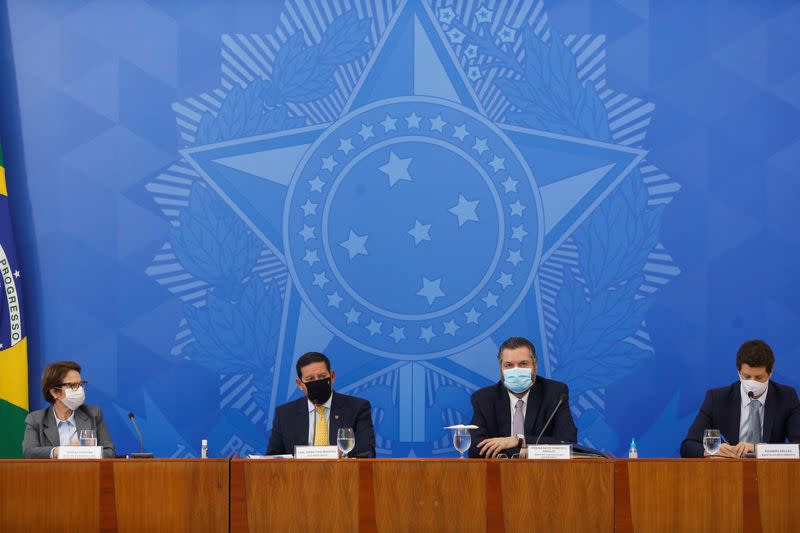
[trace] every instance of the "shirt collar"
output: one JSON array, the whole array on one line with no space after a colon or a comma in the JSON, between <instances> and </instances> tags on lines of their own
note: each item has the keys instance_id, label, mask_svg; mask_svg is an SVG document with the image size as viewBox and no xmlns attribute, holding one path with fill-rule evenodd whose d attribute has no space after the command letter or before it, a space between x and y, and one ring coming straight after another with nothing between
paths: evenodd
<instances>
[{"instance_id":1,"label":"shirt collar","mask_svg":"<svg viewBox=\"0 0 800 533\"><path fill-rule=\"evenodd\" d=\"M746 390L744 388L743 384L740 384L740 391L741 397L742 407L748 407L751 402L752 401L748 395ZM758 400L763 407L765 405L765 401L769 390L769 385L763 394L759 397L753 400Z\"/></svg>"},{"instance_id":2,"label":"shirt collar","mask_svg":"<svg viewBox=\"0 0 800 533\"><path fill-rule=\"evenodd\" d=\"M333 392L332 392L330 397L328 399L324 404L322 404L325 408L326 410L330 410L332 402ZM315 411L316 407L311 401L307 399L307 404L309 413Z\"/></svg>"},{"instance_id":3,"label":"shirt collar","mask_svg":"<svg viewBox=\"0 0 800 533\"><path fill-rule=\"evenodd\" d=\"M528 400L532 387L520 398L519 398L513 393L509 390L507 391L512 407L516 406L517 400L522 400L526 405Z\"/></svg>"},{"instance_id":4,"label":"shirt collar","mask_svg":"<svg viewBox=\"0 0 800 533\"><path fill-rule=\"evenodd\" d=\"M72 412L69 418L65 420L61 420L57 417L55 409L55 407L53 407L52 412L53 410L53 415L57 426L61 423L66 423L75 426L75 411L72 411Z\"/></svg>"}]
</instances>

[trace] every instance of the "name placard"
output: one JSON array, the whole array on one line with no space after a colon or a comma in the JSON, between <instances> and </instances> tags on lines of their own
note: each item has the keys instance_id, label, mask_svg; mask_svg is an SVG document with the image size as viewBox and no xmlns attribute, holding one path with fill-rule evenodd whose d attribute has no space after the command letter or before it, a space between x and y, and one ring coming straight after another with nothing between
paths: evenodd
<instances>
[{"instance_id":1,"label":"name placard","mask_svg":"<svg viewBox=\"0 0 800 533\"><path fill-rule=\"evenodd\" d=\"M800 444L756 444L756 458L761 459L800 459Z\"/></svg>"},{"instance_id":2,"label":"name placard","mask_svg":"<svg viewBox=\"0 0 800 533\"><path fill-rule=\"evenodd\" d=\"M528 445L528 459L571 459L572 451L572 446L567 444L563 445Z\"/></svg>"},{"instance_id":3,"label":"name placard","mask_svg":"<svg viewBox=\"0 0 800 533\"><path fill-rule=\"evenodd\" d=\"M58 459L102 459L102 447L98 446L60 446L58 452Z\"/></svg>"},{"instance_id":4,"label":"name placard","mask_svg":"<svg viewBox=\"0 0 800 533\"><path fill-rule=\"evenodd\" d=\"M297 459L339 459L338 447L334 445L328 446L309 446L295 446L295 452L294 457Z\"/></svg>"}]
</instances>

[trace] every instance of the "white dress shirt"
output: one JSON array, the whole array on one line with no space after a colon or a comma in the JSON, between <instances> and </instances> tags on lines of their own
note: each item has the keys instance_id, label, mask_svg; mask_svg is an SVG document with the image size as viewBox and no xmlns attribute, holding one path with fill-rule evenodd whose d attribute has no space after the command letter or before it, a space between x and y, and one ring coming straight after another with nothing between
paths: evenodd
<instances>
[{"instance_id":1,"label":"white dress shirt","mask_svg":"<svg viewBox=\"0 0 800 533\"><path fill-rule=\"evenodd\" d=\"M307 400L309 415L308 445L313 445L314 443L315 430L318 417L320 416L316 409L316 406L309 400ZM333 393L323 405L324 407L324 414L328 429L330 430L330 413Z\"/></svg>"},{"instance_id":2,"label":"white dress shirt","mask_svg":"<svg viewBox=\"0 0 800 533\"><path fill-rule=\"evenodd\" d=\"M743 442L748 435L750 420L750 406L751 400L743 386L740 385L741 401L741 413L739 435L739 442ZM761 405L758 409L758 415L761 421L762 437L763 439L764 423L764 407L768 392L768 386L767 389L760 397L753 399L759 401Z\"/></svg>"},{"instance_id":3,"label":"white dress shirt","mask_svg":"<svg viewBox=\"0 0 800 533\"><path fill-rule=\"evenodd\" d=\"M58 429L60 446L68 446L74 441L78 441L77 428L75 422L74 410L68 419L64 420L60 420L57 416L54 407L53 409L53 415ZM50 452L50 457L53 458L55 447Z\"/></svg>"},{"instance_id":4,"label":"white dress shirt","mask_svg":"<svg viewBox=\"0 0 800 533\"><path fill-rule=\"evenodd\" d=\"M525 418L527 409L528 402L528 398L530 393L530 389L519 399L515 394L510 391L508 391L509 398L510 402L511 424L510 436L516 436L513 432L513 424L514 416L516 409L517 402L522 399L523 403L522 410L523 418Z\"/></svg>"}]
</instances>

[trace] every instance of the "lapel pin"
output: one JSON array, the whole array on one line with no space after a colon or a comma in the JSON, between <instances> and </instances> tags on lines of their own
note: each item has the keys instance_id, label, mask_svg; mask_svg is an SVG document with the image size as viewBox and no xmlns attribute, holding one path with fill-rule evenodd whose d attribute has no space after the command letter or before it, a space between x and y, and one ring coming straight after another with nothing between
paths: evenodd
<instances>
[{"instance_id":1,"label":"lapel pin","mask_svg":"<svg viewBox=\"0 0 800 533\"><path fill-rule=\"evenodd\" d=\"M337 420L340 418L338 417L340 416L336 415L334 416L335 420Z\"/></svg>"}]
</instances>

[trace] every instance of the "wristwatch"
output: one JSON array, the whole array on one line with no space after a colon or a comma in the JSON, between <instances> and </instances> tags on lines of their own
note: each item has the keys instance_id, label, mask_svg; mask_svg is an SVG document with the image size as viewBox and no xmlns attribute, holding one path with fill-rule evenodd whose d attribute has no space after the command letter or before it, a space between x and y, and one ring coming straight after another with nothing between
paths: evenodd
<instances>
[{"instance_id":1,"label":"wristwatch","mask_svg":"<svg viewBox=\"0 0 800 533\"><path fill-rule=\"evenodd\" d=\"M524 434L518 434L514 436L516 436L518 440L518 446L516 446L520 448L524 448L526 447Z\"/></svg>"}]
</instances>

